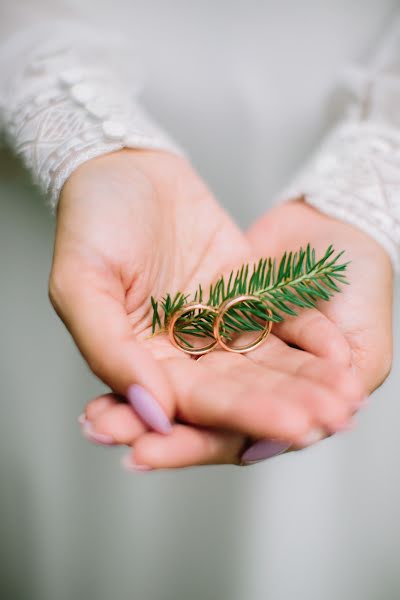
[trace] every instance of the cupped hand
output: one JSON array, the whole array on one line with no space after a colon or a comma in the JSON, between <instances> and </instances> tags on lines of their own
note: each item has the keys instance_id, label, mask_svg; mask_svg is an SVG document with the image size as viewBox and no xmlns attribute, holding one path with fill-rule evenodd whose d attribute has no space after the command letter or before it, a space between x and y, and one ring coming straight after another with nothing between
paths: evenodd
<instances>
[{"instance_id":1,"label":"cupped hand","mask_svg":"<svg viewBox=\"0 0 400 600\"><path fill-rule=\"evenodd\" d=\"M207 284L224 272L250 259L254 254L249 242L215 200L185 159L164 152L125 150L89 161L76 170L64 187L58 210L56 240L50 287L51 299L93 372L112 390L113 394L99 399L87 411L92 439L134 445L143 464L157 463L160 445L167 445L171 452L169 467L208 462L236 462L246 438L276 438L300 446L315 438L315 431L333 431L345 426L359 401L361 393L357 380L344 371L332 378L332 367L313 362L312 356L289 347L275 338L285 356L273 353L273 337L262 347L246 355L233 355L224 351L213 352L198 363L172 346L166 336L151 337L151 296L158 298L170 291L194 291L199 283ZM346 352L347 344L335 327L325 318L325 323L336 346ZM135 411L125 402L120 402L129 389L133 389ZM143 421L169 436L149 432ZM98 411L95 423L91 411ZM302 347L309 348L309 342L305 339ZM168 420L177 422L171 428Z\"/></svg>"},{"instance_id":2,"label":"cupped hand","mask_svg":"<svg viewBox=\"0 0 400 600\"><path fill-rule=\"evenodd\" d=\"M343 334L349 345L351 364L362 379L366 390L371 393L385 380L390 371L392 360L392 318L393 272L389 257L384 248L369 235L352 225L323 214L299 198L277 206L261 218L247 231L246 235L256 253L267 254L272 251L280 255L286 250L296 249L309 243L321 254L331 242L337 251L346 250L342 261L351 261L347 269L347 274L350 285L342 286L342 294L337 294L328 302L318 302L319 313L313 312L311 319L307 311L302 311L299 317L286 319L274 329L283 340L302 345L297 338L298 332L308 331L308 335L314 339L316 354L323 354L327 343L333 344L321 329L320 315L325 315Z\"/></svg>"}]
</instances>

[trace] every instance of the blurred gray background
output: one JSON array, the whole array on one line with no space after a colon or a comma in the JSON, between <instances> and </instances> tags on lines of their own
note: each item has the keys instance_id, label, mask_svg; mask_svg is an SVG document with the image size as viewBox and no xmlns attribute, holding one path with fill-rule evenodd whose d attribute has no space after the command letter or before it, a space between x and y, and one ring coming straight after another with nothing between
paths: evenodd
<instances>
[{"instance_id":1,"label":"blurred gray background","mask_svg":"<svg viewBox=\"0 0 400 600\"><path fill-rule=\"evenodd\" d=\"M93 447L81 437L76 420L86 401L104 388L88 370L47 300L47 280L51 259L54 223L42 198L19 163L5 149L0 152L0 376L1 401L0 442L0 598L6 600L284 600L348 600L394 600L400 597L400 525L398 517L400 456L398 442L400 361L396 352L392 375L360 414L357 430L331 437L315 447L248 468L224 467L199 468L170 473L128 474L119 469L120 450ZM150 57L151 77L144 95L148 106L187 149L197 168L241 225L246 226L271 205L271 198L288 180L329 126L335 113L330 100L336 79L344 65L363 56L388 25L396 1L318 2L220 2L217 7L208 2L136 3L139 19L129 24ZM397 348L399 343L399 296L397 292L395 323ZM96 16L100 20L110 3L99 1ZM128 3L120 1L112 4L122 12ZM89 14L93 3L86 2L82 8Z\"/></svg>"}]
</instances>

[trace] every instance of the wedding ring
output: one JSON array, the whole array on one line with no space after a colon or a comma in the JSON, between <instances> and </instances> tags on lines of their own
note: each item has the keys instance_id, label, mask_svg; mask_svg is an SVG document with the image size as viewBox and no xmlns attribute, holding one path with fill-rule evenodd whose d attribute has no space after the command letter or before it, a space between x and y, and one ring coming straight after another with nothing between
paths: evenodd
<instances>
[{"instance_id":1,"label":"wedding ring","mask_svg":"<svg viewBox=\"0 0 400 600\"><path fill-rule=\"evenodd\" d=\"M227 351L239 353L245 353L257 347L267 338L271 331L272 327L272 321L270 320L272 316L272 312L265 304L261 298L257 296L244 294L242 295L226 299L220 306L214 324L214 336L221 346ZM266 316L266 322L264 328L259 336L251 343L236 347L229 346L224 340L220 332L224 317L229 309L236 305L248 300L264 303Z\"/></svg>"},{"instance_id":2,"label":"wedding ring","mask_svg":"<svg viewBox=\"0 0 400 600\"><path fill-rule=\"evenodd\" d=\"M176 322L184 315L195 310L201 310L210 312L216 315L218 314L218 309L199 302L193 302L186 305L174 313L168 325L168 332L169 338L173 345L184 352L193 355L202 355L212 351L218 343L218 339L213 339L213 341L203 347L195 348L184 344L181 339L177 338L177 333L175 329Z\"/></svg>"}]
</instances>

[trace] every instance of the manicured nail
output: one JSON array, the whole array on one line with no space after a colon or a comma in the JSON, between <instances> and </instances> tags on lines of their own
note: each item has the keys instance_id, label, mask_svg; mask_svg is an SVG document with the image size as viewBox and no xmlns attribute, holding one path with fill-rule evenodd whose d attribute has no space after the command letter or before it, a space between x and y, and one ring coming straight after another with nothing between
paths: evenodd
<instances>
[{"instance_id":1,"label":"manicured nail","mask_svg":"<svg viewBox=\"0 0 400 600\"><path fill-rule=\"evenodd\" d=\"M97 433L99 432L94 431L93 427L90 421L85 418L85 420L81 422L81 429L83 434L90 442L103 445L114 445L114 441L113 437L107 434Z\"/></svg>"},{"instance_id":2,"label":"manicured nail","mask_svg":"<svg viewBox=\"0 0 400 600\"><path fill-rule=\"evenodd\" d=\"M241 462L245 464L251 464L266 460L282 453L290 447L290 443L272 439L264 439L256 442L245 451L241 457Z\"/></svg>"},{"instance_id":3,"label":"manicured nail","mask_svg":"<svg viewBox=\"0 0 400 600\"><path fill-rule=\"evenodd\" d=\"M356 417L354 413L350 418L340 424L329 426L327 424L324 437L330 437L336 434L336 433L350 431L354 430L358 423L358 422Z\"/></svg>"},{"instance_id":4,"label":"manicured nail","mask_svg":"<svg viewBox=\"0 0 400 600\"><path fill-rule=\"evenodd\" d=\"M172 426L167 416L159 404L151 394L143 387L137 384L133 384L128 389L127 394L127 398L129 402L143 422L152 429L163 434L168 434L172 431Z\"/></svg>"},{"instance_id":5,"label":"manicured nail","mask_svg":"<svg viewBox=\"0 0 400 600\"><path fill-rule=\"evenodd\" d=\"M298 445L305 448L318 442L327 437L327 432L319 428L315 428L305 436L301 440Z\"/></svg>"},{"instance_id":6,"label":"manicured nail","mask_svg":"<svg viewBox=\"0 0 400 600\"><path fill-rule=\"evenodd\" d=\"M131 452L128 454L123 456L121 460L121 466L122 466L124 470L126 470L130 472L143 472L153 470L152 467L145 465L140 465L135 462L132 454Z\"/></svg>"}]
</instances>

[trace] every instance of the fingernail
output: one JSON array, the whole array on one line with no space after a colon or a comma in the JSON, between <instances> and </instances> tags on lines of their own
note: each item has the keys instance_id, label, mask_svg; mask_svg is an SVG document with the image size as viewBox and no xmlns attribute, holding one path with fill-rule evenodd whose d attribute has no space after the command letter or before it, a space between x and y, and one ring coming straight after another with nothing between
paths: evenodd
<instances>
[{"instance_id":1,"label":"fingernail","mask_svg":"<svg viewBox=\"0 0 400 600\"><path fill-rule=\"evenodd\" d=\"M151 394L143 387L137 384L133 384L128 388L127 395L127 399L138 415L150 428L160 433L168 434L172 431L172 426L167 416L159 404Z\"/></svg>"},{"instance_id":2,"label":"fingernail","mask_svg":"<svg viewBox=\"0 0 400 600\"><path fill-rule=\"evenodd\" d=\"M79 424L82 425L87 421L85 413L81 413L83 414L79 415L78 419L77 419Z\"/></svg>"},{"instance_id":3,"label":"fingernail","mask_svg":"<svg viewBox=\"0 0 400 600\"><path fill-rule=\"evenodd\" d=\"M327 437L327 433L321 429L319 428L315 428L305 436L300 441L297 445L301 446L302 447L306 447L314 444L320 441L326 437Z\"/></svg>"},{"instance_id":4,"label":"fingernail","mask_svg":"<svg viewBox=\"0 0 400 600\"><path fill-rule=\"evenodd\" d=\"M79 421L81 424L81 429L83 434L90 442L103 445L114 445L114 441L113 437L107 434L97 433L99 432L94 431L93 427L90 421L85 418L85 420Z\"/></svg>"},{"instance_id":5,"label":"fingernail","mask_svg":"<svg viewBox=\"0 0 400 600\"><path fill-rule=\"evenodd\" d=\"M280 454L289 448L291 445L290 443L272 439L264 439L256 442L245 451L241 457L241 462L245 464L251 464L266 460Z\"/></svg>"},{"instance_id":6,"label":"fingernail","mask_svg":"<svg viewBox=\"0 0 400 600\"><path fill-rule=\"evenodd\" d=\"M358 403L355 405L359 408L367 405L369 402L370 397L368 396L364 396L364 397L360 399Z\"/></svg>"},{"instance_id":7,"label":"fingernail","mask_svg":"<svg viewBox=\"0 0 400 600\"><path fill-rule=\"evenodd\" d=\"M131 472L143 472L153 470L152 467L145 465L138 465L134 460L132 453L123 456L121 460L121 466L122 466L124 470Z\"/></svg>"}]
</instances>

